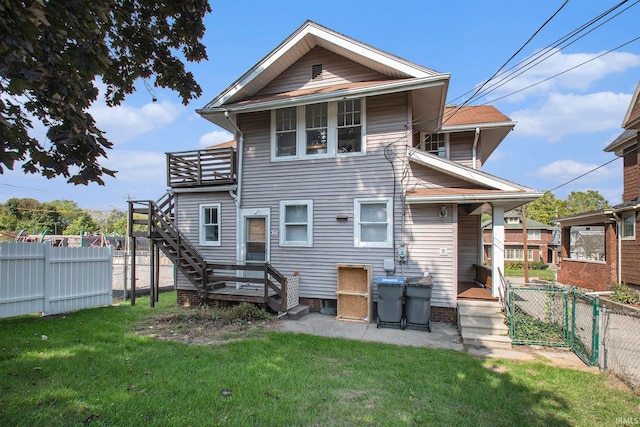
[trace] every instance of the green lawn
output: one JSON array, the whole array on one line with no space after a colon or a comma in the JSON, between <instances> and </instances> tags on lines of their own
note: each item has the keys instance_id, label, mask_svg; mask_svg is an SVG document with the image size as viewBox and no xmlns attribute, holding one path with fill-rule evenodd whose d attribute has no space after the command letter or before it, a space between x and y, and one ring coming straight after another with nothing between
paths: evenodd
<instances>
[{"instance_id":1,"label":"green lawn","mask_svg":"<svg viewBox=\"0 0 640 427\"><path fill-rule=\"evenodd\" d=\"M537 278L549 281L555 281L554 270L548 269L543 270L529 270L529 278ZM524 277L524 269L505 269L505 277L513 276L516 277Z\"/></svg>"},{"instance_id":2,"label":"green lawn","mask_svg":"<svg viewBox=\"0 0 640 427\"><path fill-rule=\"evenodd\" d=\"M406 347L268 331L244 339L208 346L193 346L134 335L134 325L148 315L174 309L175 293L163 294L158 308L151 310L143 297L134 308L127 305L95 309L49 318L29 316L0 320L0 426L129 426L147 425L162 426L394 426L413 425L480 426L561 425L615 425L618 419L638 419L640 399L606 375L552 367L543 362L484 361L456 351Z\"/></svg>"}]
</instances>

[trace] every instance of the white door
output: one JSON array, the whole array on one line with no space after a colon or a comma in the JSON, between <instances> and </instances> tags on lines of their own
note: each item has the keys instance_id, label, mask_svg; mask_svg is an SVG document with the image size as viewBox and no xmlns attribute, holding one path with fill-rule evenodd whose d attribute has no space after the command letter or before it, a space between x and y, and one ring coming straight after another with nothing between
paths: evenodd
<instances>
[{"instance_id":1,"label":"white door","mask_svg":"<svg viewBox=\"0 0 640 427\"><path fill-rule=\"evenodd\" d=\"M258 210L249 209L244 212L243 217L243 223L242 260L245 265L249 265L262 266L269 261L269 209L256 209ZM244 277L262 277L263 273L261 271L255 272L251 271L247 271Z\"/></svg>"}]
</instances>

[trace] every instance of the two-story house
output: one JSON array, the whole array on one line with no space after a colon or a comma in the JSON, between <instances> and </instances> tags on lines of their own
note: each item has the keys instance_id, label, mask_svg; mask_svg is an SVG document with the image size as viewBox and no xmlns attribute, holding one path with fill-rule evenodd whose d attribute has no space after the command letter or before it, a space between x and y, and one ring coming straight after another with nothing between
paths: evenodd
<instances>
[{"instance_id":1,"label":"two-story house","mask_svg":"<svg viewBox=\"0 0 640 427\"><path fill-rule=\"evenodd\" d=\"M368 270L372 293L364 297L376 300L375 276L431 276L433 280L432 302L434 319L454 317L459 283L474 281L474 264L481 262L481 213L493 214L494 264L503 265L504 212L540 197L542 193L481 171L482 166L516 123L491 106L457 108L444 106L450 75L428 69L308 21L197 112L212 123L234 133L237 147L168 154L168 177L173 213L160 217L159 222L171 222L191 247L172 251L198 251L209 264L269 265L285 276L298 275L300 300L316 310L337 299L337 266L363 266ZM198 295L194 282L181 273L178 280L178 299L184 302ZM157 233L167 236L167 229Z\"/></svg>"},{"instance_id":2,"label":"two-story house","mask_svg":"<svg viewBox=\"0 0 640 427\"><path fill-rule=\"evenodd\" d=\"M623 122L624 132L603 150L623 158L623 194L622 203L606 209L584 213L557 219L562 228L562 254L561 267L558 274L558 281L564 283L597 290L608 290L612 282L640 286L640 240L637 236L637 231L640 226L640 156L638 149L640 142L640 82L637 87ZM572 256L572 228L589 226L604 229L603 243L604 251L604 259L577 259Z\"/></svg>"},{"instance_id":3,"label":"two-story house","mask_svg":"<svg viewBox=\"0 0 640 427\"><path fill-rule=\"evenodd\" d=\"M559 240L559 234L554 226L542 223L528 218L526 224L527 261L539 261L549 264L555 264L558 258ZM505 261L524 261L524 247L525 239L523 230L524 226L521 214L514 211L505 213L504 219L505 233L504 241ZM484 263L490 265L493 250L492 243L492 221L487 221L482 224L483 244L484 249L483 256Z\"/></svg>"}]
</instances>

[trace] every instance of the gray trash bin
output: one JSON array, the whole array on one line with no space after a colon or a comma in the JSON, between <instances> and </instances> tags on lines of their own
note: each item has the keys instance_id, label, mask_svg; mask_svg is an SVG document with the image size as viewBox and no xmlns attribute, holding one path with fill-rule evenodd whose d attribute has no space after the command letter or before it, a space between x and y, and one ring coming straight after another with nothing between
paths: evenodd
<instances>
[{"instance_id":1,"label":"gray trash bin","mask_svg":"<svg viewBox=\"0 0 640 427\"><path fill-rule=\"evenodd\" d=\"M431 276L422 277L408 278L405 283L405 300L406 322L406 328L411 329L417 329L431 331L431 320L430 316L431 310L431 298L433 283Z\"/></svg>"},{"instance_id":2,"label":"gray trash bin","mask_svg":"<svg viewBox=\"0 0 640 427\"><path fill-rule=\"evenodd\" d=\"M404 279L393 277L378 277L376 281L378 290L377 315L377 328L384 327L397 327L401 329L405 329L403 314L403 287Z\"/></svg>"}]
</instances>

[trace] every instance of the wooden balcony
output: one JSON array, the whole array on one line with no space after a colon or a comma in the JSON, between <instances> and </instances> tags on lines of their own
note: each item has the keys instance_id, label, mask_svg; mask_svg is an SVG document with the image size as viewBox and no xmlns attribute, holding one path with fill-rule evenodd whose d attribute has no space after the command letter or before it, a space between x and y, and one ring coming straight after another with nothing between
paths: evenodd
<instances>
[{"instance_id":1,"label":"wooden balcony","mask_svg":"<svg viewBox=\"0 0 640 427\"><path fill-rule=\"evenodd\" d=\"M236 152L234 147L226 147L224 148L216 148L201 150L167 153L167 185L172 188L182 188L212 186L236 184Z\"/></svg>"}]
</instances>

